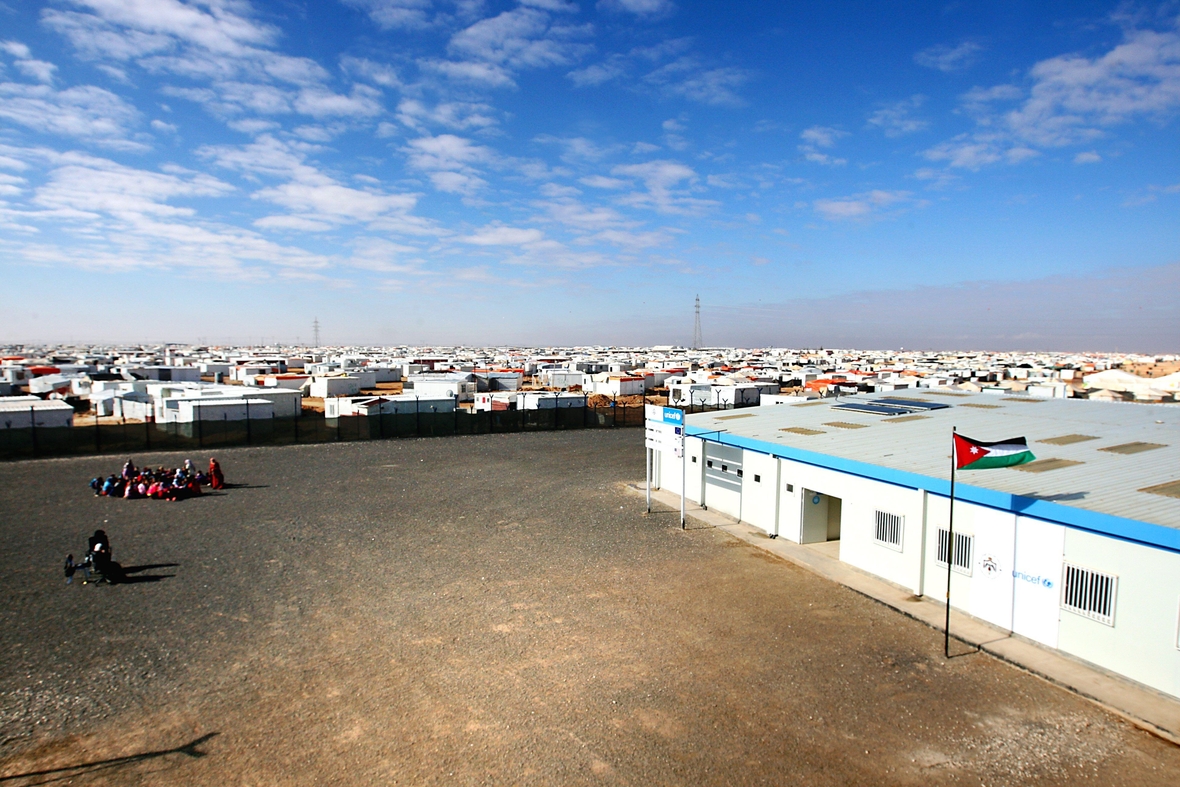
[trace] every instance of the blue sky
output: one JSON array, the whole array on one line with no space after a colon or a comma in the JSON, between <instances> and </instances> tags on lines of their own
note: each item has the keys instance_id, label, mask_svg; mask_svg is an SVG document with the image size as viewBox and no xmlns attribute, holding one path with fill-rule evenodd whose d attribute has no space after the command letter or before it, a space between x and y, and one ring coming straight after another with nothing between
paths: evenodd
<instances>
[{"instance_id":1,"label":"blue sky","mask_svg":"<svg viewBox=\"0 0 1180 787\"><path fill-rule=\"evenodd\" d=\"M685 343L691 339L693 295L700 293L706 343L739 345L1180 351L1180 266L1180 5L1081 2L805 3L579 0L273 0L0 0L0 253L6 306L0 313L0 341L309 341L315 317L332 343Z\"/></svg>"}]
</instances>

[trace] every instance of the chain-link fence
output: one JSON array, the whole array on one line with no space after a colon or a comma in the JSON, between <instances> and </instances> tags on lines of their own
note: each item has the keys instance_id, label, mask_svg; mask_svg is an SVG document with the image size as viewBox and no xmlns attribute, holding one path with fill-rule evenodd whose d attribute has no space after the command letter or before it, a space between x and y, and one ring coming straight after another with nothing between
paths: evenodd
<instances>
[{"instance_id":1,"label":"chain-link fence","mask_svg":"<svg viewBox=\"0 0 1180 787\"><path fill-rule=\"evenodd\" d=\"M245 420L200 420L189 423L155 423L116 421L94 425L54 428L0 429L0 460L104 454L131 454L146 451L185 450L248 445L280 445L441 436L594 428L640 427L645 419L643 405L616 406L470 412L461 408L449 413L429 412L403 413L326 419L322 413L306 412L301 417Z\"/></svg>"}]
</instances>

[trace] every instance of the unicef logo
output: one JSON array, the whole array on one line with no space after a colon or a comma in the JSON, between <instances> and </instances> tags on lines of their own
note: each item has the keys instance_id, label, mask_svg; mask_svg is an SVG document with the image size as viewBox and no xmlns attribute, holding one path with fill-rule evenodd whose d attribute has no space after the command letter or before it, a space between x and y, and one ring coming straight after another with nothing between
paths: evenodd
<instances>
[{"instance_id":1,"label":"unicef logo","mask_svg":"<svg viewBox=\"0 0 1180 787\"><path fill-rule=\"evenodd\" d=\"M1036 575L1030 575L1020 571L1012 570L1013 577L1032 584L1039 585L1046 588L1051 588L1055 585L1050 579Z\"/></svg>"}]
</instances>

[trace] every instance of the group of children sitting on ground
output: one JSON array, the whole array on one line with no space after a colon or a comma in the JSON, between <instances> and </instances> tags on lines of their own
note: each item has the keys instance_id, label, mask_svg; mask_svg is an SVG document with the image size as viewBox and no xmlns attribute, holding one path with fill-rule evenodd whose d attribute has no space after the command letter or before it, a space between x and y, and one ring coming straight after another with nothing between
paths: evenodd
<instances>
[{"instance_id":1,"label":"group of children sitting on ground","mask_svg":"<svg viewBox=\"0 0 1180 787\"><path fill-rule=\"evenodd\" d=\"M186 460L181 468L137 468L129 458L119 475L111 475L105 479L98 477L91 480L90 485L96 496L120 497L126 499L139 499L144 498L168 500L178 500L201 495L203 485L208 485L213 489L222 489L225 485L224 476L217 460L210 458L208 473L199 472L191 460Z\"/></svg>"}]
</instances>

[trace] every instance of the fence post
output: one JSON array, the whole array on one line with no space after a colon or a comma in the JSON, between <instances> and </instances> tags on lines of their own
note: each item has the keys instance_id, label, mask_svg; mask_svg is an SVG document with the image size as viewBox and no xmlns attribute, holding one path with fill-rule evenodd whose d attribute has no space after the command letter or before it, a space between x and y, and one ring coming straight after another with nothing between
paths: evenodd
<instances>
[{"instance_id":1,"label":"fence post","mask_svg":"<svg viewBox=\"0 0 1180 787\"><path fill-rule=\"evenodd\" d=\"M421 437L420 418L420 400L418 395L416 393L415 397L416 405L416 409L415 413L416 417L416 437Z\"/></svg>"},{"instance_id":2,"label":"fence post","mask_svg":"<svg viewBox=\"0 0 1180 787\"><path fill-rule=\"evenodd\" d=\"M199 447L203 447L203 426L201 420L201 406L199 400L197 403L197 423L198 443Z\"/></svg>"},{"instance_id":3,"label":"fence post","mask_svg":"<svg viewBox=\"0 0 1180 787\"><path fill-rule=\"evenodd\" d=\"M144 414L145 434L145 449L150 451L151 447L150 422L146 410Z\"/></svg>"},{"instance_id":4,"label":"fence post","mask_svg":"<svg viewBox=\"0 0 1180 787\"><path fill-rule=\"evenodd\" d=\"M36 436L35 411L34 406L30 405L30 429L31 445L34 457L38 457L38 448Z\"/></svg>"},{"instance_id":5,"label":"fence post","mask_svg":"<svg viewBox=\"0 0 1180 787\"><path fill-rule=\"evenodd\" d=\"M251 434L250 409L248 394L245 402L246 408L246 431L247 445L251 444Z\"/></svg>"},{"instance_id":6,"label":"fence post","mask_svg":"<svg viewBox=\"0 0 1180 787\"><path fill-rule=\"evenodd\" d=\"M100 417L96 411L95 418L95 453L97 454L101 452L99 425L99 419ZM32 416L32 409L31 414Z\"/></svg>"}]
</instances>

